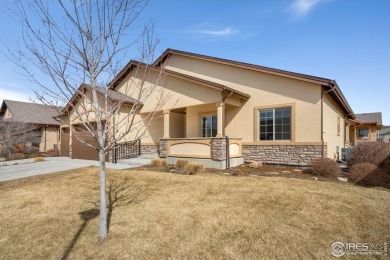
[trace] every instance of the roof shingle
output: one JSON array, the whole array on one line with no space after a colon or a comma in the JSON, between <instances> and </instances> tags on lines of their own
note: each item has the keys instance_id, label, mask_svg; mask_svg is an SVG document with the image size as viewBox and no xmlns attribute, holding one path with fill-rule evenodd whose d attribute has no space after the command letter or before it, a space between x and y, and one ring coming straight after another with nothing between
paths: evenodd
<instances>
[{"instance_id":1,"label":"roof shingle","mask_svg":"<svg viewBox=\"0 0 390 260\"><path fill-rule=\"evenodd\" d=\"M42 104L33 103L17 101L9 100L3 100L3 103L1 107L1 115L3 115L7 107L12 115L12 120L18 122L47 125L59 125L59 121L55 120L55 117L59 115L57 110L49 106Z\"/></svg>"},{"instance_id":2,"label":"roof shingle","mask_svg":"<svg viewBox=\"0 0 390 260\"><path fill-rule=\"evenodd\" d=\"M369 113L355 114L355 115L357 119L358 120L364 123L378 123L376 124L382 125L382 113L380 112L377 112L373 113Z\"/></svg>"}]
</instances>

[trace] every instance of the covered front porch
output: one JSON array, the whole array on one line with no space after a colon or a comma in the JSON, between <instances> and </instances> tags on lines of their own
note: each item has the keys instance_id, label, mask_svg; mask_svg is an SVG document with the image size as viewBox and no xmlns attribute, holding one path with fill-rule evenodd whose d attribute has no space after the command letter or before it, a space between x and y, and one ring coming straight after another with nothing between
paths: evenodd
<instances>
[{"instance_id":1,"label":"covered front porch","mask_svg":"<svg viewBox=\"0 0 390 260\"><path fill-rule=\"evenodd\" d=\"M241 138L237 136L228 137L226 133L227 117L227 113L232 113L241 107L241 100L234 98L227 98L220 102L171 109L163 111L163 138L159 139L160 147L160 157L167 158L169 163L175 163L177 159L184 159L204 163L206 167L224 169L242 164L245 160L241 157L242 145Z\"/></svg>"}]
</instances>

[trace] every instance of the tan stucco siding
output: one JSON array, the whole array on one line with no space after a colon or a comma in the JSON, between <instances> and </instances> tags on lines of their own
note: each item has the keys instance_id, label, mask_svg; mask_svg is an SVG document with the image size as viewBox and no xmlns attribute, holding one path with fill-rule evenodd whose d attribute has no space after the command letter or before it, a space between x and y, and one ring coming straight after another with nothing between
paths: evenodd
<instances>
[{"instance_id":1,"label":"tan stucco siding","mask_svg":"<svg viewBox=\"0 0 390 260\"><path fill-rule=\"evenodd\" d=\"M162 128L163 124L162 117L162 113L151 114L149 113L141 114L137 112L131 111L131 106L122 106L118 114L115 115L115 126L116 138L118 138L117 142L127 142L135 140L137 138L141 137L143 141L145 141L148 143L154 143L158 142L161 137L162 133ZM155 136L160 136L157 138L152 139ZM111 124L112 126L113 121L112 119ZM150 119L155 118L152 120Z\"/></svg>"},{"instance_id":2,"label":"tan stucco siding","mask_svg":"<svg viewBox=\"0 0 390 260\"><path fill-rule=\"evenodd\" d=\"M120 113L116 116L116 122L118 125L116 131L117 131L116 135L117 137L121 135L130 129L132 130L122 138L119 142L123 142L132 141L141 136L142 144L159 144L159 139L163 137L163 130L164 126L163 115L161 111L156 113L153 115L150 113L138 113L134 115L134 121L128 119L133 115L127 113L129 112L122 108ZM181 138L185 137L185 115L183 114L171 112L170 115L170 137L175 138Z\"/></svg>"},{"instance_id":3,"label":"tan stucco siding","mask_svg":"<svg viewBox=\"0 0 390 260\"><path fill-rule=\"evenodd\" d=\"M7 119L12 117L11 111L7 108L9 107L7 107L4 114L4 119Z\"/></svg>"},{"instance_id":4,"label":"tan stucco siding","mask_svg":"<svg viewBox=\"0 0 390 260\"><path fill-rule=\"evenodd\" d=\"M46 127L42 127L41 130L41 139L39 147L39 151L42 152L44 152L48 150L54 149L55 145L57 145L59 144L58 139L58 131L59 127L52 126L48 126ZM46 141L46 145L45 147L45 143Z\"/></svg>"},{"instance_id":5,"label":"tan stucco siding","mask_svg":"<svg viewBox=\"0 0 390 260\"><path fill-rule=\"evenodd\" d=\"M96 120L95 109L93 108L92 101L92 92L88 90L83 96L79 98L78 102L71 108L70 115L70 123L74 125L76 124L80 124L84 122L95 122ZM105 102L105 97L102 96L98 94L97 96L98 102L98 104L101 110L101 117L103 121L106 117L104 112L106 107ZM107 106L110 107L112 106L111 102L108 102ZM69 120L64 121L68 123L69 123Z\"/></svg>"},{"instance_id":6,"label":"tan stucco siding","mask_svg":"<svg viewBox=\"0 0 390 260\"><path fill-rule=\"evenodd\" d=\"M327 144L327 157L331 158L331 159L335 158L337 150L337 145L339 148L339 154L341 157L341 148L343 148L345 144L344 140L345 130L345 115L338 105L334 101L328 94L324 94L324 103L323 107L324 113L324 140ZM338 135L338 120L340 120L340 132Z\"/></svg>"},{"instance_id":7,"label":"tan stucco siding","mask_svg":"<svg viewBox=\"0 0 390 260\"><path fill-rule=\"evenodd\" d=\"M208 115L217 114L217 110L216 103L211 103L213 104L209 104L198 106L187 107L186 112L186 137L189 138L201 137L201 128L200 124L202 115Z\"/></svg>"},{"instance_id":8,"label":"tan stucco siding","mask_svg":"<svg viewBox=\"0 0 390 260\"><path fill-rule=\"evenodd\" d=\"M208 103L221 101L221 92L218 90L192 82L182 79L170 76L166 76L160 79L157 72L151 71L146 79L143 87L142 94L140 99L143 105L139 113L148 113L155 111L159 100L163 97L165 97L158 110L178 108L199 105ZM136 74L136 70L134 70L123 80L121 82L115 89L120 92L134 97L138 97L139 89L137 91L137 87L139 80ZM146 95L150 94L150 95L146 100Z\"/></svg>"},{"instance_id":9,"label":"tan stucco siding","mask_svg":"<svg viewBox=\"0 0 390 260\"><path fill-rule=\"evenodd\" d=\"M255 107L263 107L288 104L295 104L295 115L293 115L295 122L295 142L320 142L320 85L254 71L244 69L222 64L215 63L203 60L199 60L177 55L172 55L166 64L166 68L175 71L219 83L250 95L250 99L244 102L241 108L228 107L226 114L226 134L231 137L242 137L244 142L255 142L256 135L255 130Z\"/></svg>"},{"instance_id":10,"label":"tan stucco siding","mask_svg":"<svg viewBox=\"0 0 390 260\"><path fill-rule=\"evenodd\" d=\"M373 125L371 125L371 127L369 129L369 139L372 141L377 141L377 130L378 132L377 126Z\"/></svg>"},{"instance_id":11,"label":"tan stucco siding","mask_svg":"<svg viewBox=\"0 0 390 260\"><path fill-rule=\"evenodd\" d=\"M170 137L173 138L184 138L185 136L185 123L186 123L184 114L170 112Z\"/></svg>"}]
</instances>

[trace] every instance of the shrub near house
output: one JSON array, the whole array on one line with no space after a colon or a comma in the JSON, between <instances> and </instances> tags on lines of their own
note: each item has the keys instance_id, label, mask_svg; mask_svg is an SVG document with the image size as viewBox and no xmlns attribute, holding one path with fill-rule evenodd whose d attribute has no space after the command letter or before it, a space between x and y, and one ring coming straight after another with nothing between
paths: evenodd
<instances>
[{"instance_id":1,"label":"shrub near house","mask_svg":"<svg viewBox=\"0 0 390 260\"><path fill-rule=\"evenodd\" d=\"M383 187L390 188L390 144L381 143L373 142L364 142L360 143L352 150L348 164L352 166L349 172L351 176L350 180L358 184L370 186L378 186Z\"/></svg>"},{"instance_id":2,"label":"shrub near house","mask_svg":"<svg viewBox=\"0 0 390 260\"><path fill-rule=\"evenodd\" d=\"M317 175L325 177L335 176L340 172L340 168L338 164L338 163L331 159L327 158L321 158L314 160L312 163L311 170L314 175Z\"/></svg>"}]
</instances>

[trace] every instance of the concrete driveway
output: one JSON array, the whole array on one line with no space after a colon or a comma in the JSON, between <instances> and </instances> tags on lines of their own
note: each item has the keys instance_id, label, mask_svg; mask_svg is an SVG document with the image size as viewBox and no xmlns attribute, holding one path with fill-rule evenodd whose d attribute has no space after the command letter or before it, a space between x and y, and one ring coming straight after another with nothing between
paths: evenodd
<instances>
[{"instance_id":1,"label":"concrete driveway","mask_svg":"<svg viewBox=\"0 0 390 260\"><path fill-rule=\"evenodd\" d=\"M4 181L32 176L43 174L52 173L68 170L91 166L99 166L98 161L86 160L75 159L71 159L67 157L47 157L44 162L39 162L33 163L34 159L28 159L13 161L0 162L0 181ZM106 169L125 169L135 167L127 164L122 164L106 163Z\"/></svg>"}]
</instances>

